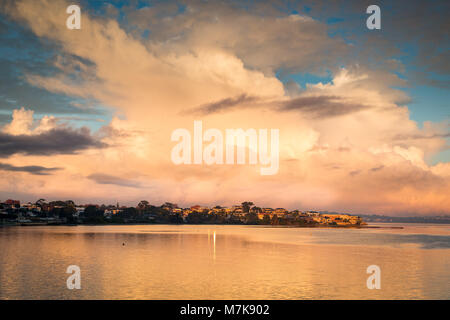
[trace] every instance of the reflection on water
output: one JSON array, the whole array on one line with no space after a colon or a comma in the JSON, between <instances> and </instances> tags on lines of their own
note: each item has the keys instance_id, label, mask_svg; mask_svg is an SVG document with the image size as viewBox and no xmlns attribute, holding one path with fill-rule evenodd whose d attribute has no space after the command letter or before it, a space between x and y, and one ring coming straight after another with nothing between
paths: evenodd
<instances>
[{"instance_id":1,"label":"reflection on water","mask_svg":"<svg viewBox=\"0 0 450 320\"><path fill-rule=\"evenodd\" d=\"M336 229L280 228L249 226L234 226L143 225L139 226L13 227L0 228L0 299L450 299L450 230L449 226L405 225L405 229ZM70 265L78 265L81 269L81 290L67 290L65 269ZM366 286L366 267L374 264L381 267L381 290L369 290Z\"/></svg>"}]
</instances>

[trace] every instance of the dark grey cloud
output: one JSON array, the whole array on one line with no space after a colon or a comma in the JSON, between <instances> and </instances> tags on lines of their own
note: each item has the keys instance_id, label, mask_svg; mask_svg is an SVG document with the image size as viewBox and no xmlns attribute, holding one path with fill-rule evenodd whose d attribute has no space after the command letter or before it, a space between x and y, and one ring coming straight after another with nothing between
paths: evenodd
<instances>
[{"instance_id":1,"label":"dark grey cloud","mask_svg":"<svg viewBox=\"0 0 450 320\"><path fill-rule=\"evenodd\" d=\"M9 164L1 163L0 164L0 170L18 172L26 172L35 175L50 175L53 171L60 170L62 169L60 168L50 168L39 166L14 166Z\"/></svg>"},{"instance_id":2,"label":"dark grey cloud","mask_svg":"<svg viewBox=\"0 0 450 320\"><path fill-rule=\"evenodd\" d=\"M36 135L12 135L5 133L0 133L0 157L7 157L14 154L37 155L70 154L73 154L85 149L106 147L107 145L97 140L90 134L90 130L84 127L80 129L62 128L53 129Z\"/></svg>"},{"instance_id":3,"label":"dark grey cloud","mask_svg":"<svg viewBox=\"0 0 450 320\"><path fill-rule=\"evenodd\" d=\"M206 115L209 114L217 113L230 110L237 107L246 105L250 103L254 103L261 100L259 98L245 94L237 96L224 99L214 102L202 105L195 109L190 112L197 113Z\"/></svg>"},{"instance_id":4,"label":"dark grey cloud","mask_svg":"<svg viewBox=\"0 0 450 320\"><path fill-rule=\"evenodd\" d=\"M355 176L359 174L360 172L360 170L356 170L349 172L350 177L351 176Z\"/></svg>"},{"instance_id":5,"label":"dark grey cloud","mask_svg":"<svg viewBox=\"0 0 450 320\"><path fill-rule=\"evenodd\" d=\"M384 165L380 165L382 166L375 167L370 169L371 172L374 172L382 170L384 167Z\"/></svg>"},{"instance_id":6,"label":"dark grey cloud","mask_svg":"<svg viewBox=\"0 0 450 320\"><path fill-rule=\"evenodd\" d=\"M108 184L122 186L135 188L139 188L142 186L139 182L114 176L105 174L99 174L101 173L97 174L92 174L88 176L88 179L92 180L99 184Z\"/></svg>"},{"instance_id":7,"label":"dark grey cloud","mask_svg":"<svg viewBox=\"0 0 450 320\"><path fill-rule=\"evenodd\" d=\"M318 96L314 97L298 97L282 103L280 109L282 111L300 111L305 113L314 118L326 118L348 114L369 108L367 106L362 104L350 103L343 101L338 96Z\"/></svg>"},{"instance_id":8,"label":"dark grey cloud","mask_svg":"<svg viewBox=\"0 0 450 320\"><path fill-rule=\"evenodd\" d=\"M262 98L243 94L236 97L228 98L211 103L203 105L190 111L190 113L199 113L205 115L228 111L238 107L245 108L254 107L275 106L276 109L282 112L295 111L299 111L312 118L328 118L353 113L370 107L366 105L355 103L351 103L344 101L339 96L325 96L299 97L284 101L265 100Z\"/></svg>"}]
</instances>

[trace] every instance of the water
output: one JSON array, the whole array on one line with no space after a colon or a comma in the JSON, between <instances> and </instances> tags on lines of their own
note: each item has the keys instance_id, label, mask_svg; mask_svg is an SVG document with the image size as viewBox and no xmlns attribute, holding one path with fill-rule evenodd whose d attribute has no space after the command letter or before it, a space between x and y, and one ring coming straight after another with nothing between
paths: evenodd
<instances>
[{"instance_id":1,"label":"water","mask_svg":"<svg viewBox=\"0 0 450 320\"><path fill-rule=\"evenodd\" d=\"M338 229L280 228L253 226L195 226L187 225L89 226L7 227L0 228L0 299L450 299L450 226L440 225L400 224L405 229ZM81 269L81 290L68 290L66 286L66 270L69 265L78 265ZM381 290L369 290L366 285L368 265L378 265L381 269Z\"/></svg>"}]
</instances>

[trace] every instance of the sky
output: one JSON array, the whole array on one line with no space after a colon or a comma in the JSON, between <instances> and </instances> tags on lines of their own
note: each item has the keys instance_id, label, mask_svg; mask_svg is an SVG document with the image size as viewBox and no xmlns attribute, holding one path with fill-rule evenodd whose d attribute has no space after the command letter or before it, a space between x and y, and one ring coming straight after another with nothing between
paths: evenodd
<instances>
[{"instance_id":1,"label":"sky","mask_svg":"<svg viewBox=\"0 0 450 320\"><path fill-rule=\"evenodd\" d=\"M10 198L26 201L68 199L81 203L117 203L133 205L144 199L155 205L168 201L182 205L231 205L251 200L260 207L283 207L288 209L337 211L358 214L379 214L405 216L450 214L450 68L447 12L450 4L446 1L377 1L381 11L381 30L369 30L366 25L368 1L125 1L3 0L0 6L0 201ZM170 140L173 130L184 128L193 133L194 120L201 120L205 129L279 129L279 171L273 175L260 175L259 165L175 165L170 158L176 142ZM81 30L71 30L66 27L66 7L77 3L81 9Z\"/></svg>"}]
</instances>

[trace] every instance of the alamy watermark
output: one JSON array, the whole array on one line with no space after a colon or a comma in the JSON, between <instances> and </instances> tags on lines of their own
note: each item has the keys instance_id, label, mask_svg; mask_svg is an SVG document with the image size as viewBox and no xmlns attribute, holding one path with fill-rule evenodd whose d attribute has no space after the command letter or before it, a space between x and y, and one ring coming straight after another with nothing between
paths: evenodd
<instances>
[{"instance_id":1,"label":"alamy watermark","mask_svg":"<svg viewBox=\"0 0 450 320\"><path fill-rule=\"evenodd\" d=\"M375 265L371 265L367 267L366 272L367 274L371 274L368 278L366 282L367 288L370 289L381 289L381 270L379 266Z\"/></svg>"},{"instance_id":2,"label":"alamy watermark","mask_svg":"<svg viewBox=\"0 0 450 320\"><path fill-rule=\"evenodd\" d=\"M75 265L71 265L67 268L66 273L71 274L68 278L66 282L67 288L70 290L77 289L81 289L81 270L79 266Z\"/></svg>"},{"instance_id":3,"label":"alamy watermark","mask_svg":"<svg viewBox=\"0 0 450 320\"><path fill-rule=\"evenodd\" d=\"M182 128L177 129L172 132L171 140L180 142L172 148L171 159L174 164L178 165L182 164L189 165L193 164L198 165L204 164L209 165L215 164L220 165L224 164L228 165L235 164L241 165L246 163L246 155L248 152L248 164L255 165L259 162L261 166L260 171L260 175L273 175L277 173L279 169L279 129L270 129L270 148L269 145L269 129L259 129L258 131L254 129L225 129L225 140L223 133L219 129L213 128L208 129L203 132L203 124L201 120L194 121L194 128L193 139L190 130ZM204 142L208 143L204 147Z\"/></svg>"},{"instance_id":4,"label":"alamy watermark","mask_svg":"<svg viewBox=\"0 0 450 320\"><path fill-rule=\"evenodd\" d=\"M71 5L67 7L66 12L66 13L71 15L66 19L66 27L71 30L77 29L81 29L81 10L79 6L77 5Z\"/></svg>"},{"instance_id":5,"label":"alamy watermark","mask_svg":"<svg viewBox=\"0 0 450 320\"><path fill-rule=\"evenodd\" d=\"M369 30L380 29L381 29L381 10L379 6L375 5L369 5L371 6L367 7L366 12L368 14L372 14L367 18L366 22L366 25Z\"/></svg>"}]
</instances>

